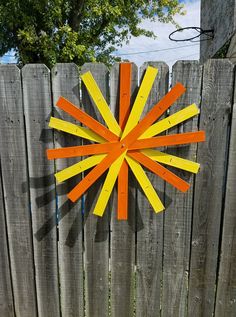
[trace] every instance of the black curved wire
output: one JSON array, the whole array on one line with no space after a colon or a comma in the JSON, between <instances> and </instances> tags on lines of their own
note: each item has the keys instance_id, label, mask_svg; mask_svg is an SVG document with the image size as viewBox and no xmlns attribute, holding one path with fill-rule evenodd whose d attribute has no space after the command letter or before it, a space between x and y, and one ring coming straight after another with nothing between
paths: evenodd
<instances>
[{"instance_id":1,"label":"black curved wire","mask_svg":"<svg viewBox=\"0 0 236 317\"><path fill-rule=\"evenodd\" d=\"M181 28L172 32L169 36L169 38L171 41L180 42L189 41L194 42L198 42L208 40L206 39L205 39L197 41L192 41L197 38L198 38L202 35L206 35L209 38L213 39L214 37L214 30L204 30L200 27L184 27L186 28ZM184 39L174 39L173 36L175 33L183 31L188 29L192 29L198 32L199 34L190 38Z\"/></svg>"}]
</instances>

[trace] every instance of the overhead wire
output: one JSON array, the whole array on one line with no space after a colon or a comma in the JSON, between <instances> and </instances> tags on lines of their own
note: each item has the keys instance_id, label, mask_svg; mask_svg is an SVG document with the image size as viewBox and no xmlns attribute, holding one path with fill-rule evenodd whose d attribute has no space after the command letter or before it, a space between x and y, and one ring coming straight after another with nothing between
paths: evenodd
<instances>
[{"instance_id":1,"label":"overhead wire","mask_svg":"<svg viewBox=\"0 0 236 317\"><path fill-rule=\"evenodd\" d=\"M127 53L119 53L121 54L117 53L112 53L115 54L117 56L121 56L134 55L150 53L155 52L159 52L173 50L183 48L197 46L199 46L199 44L194 44L190 45L185 45L176 47L172 47L160 49L155 50L143 51Z\"/></svg>"},{"instance_id":2,"label":"overhead wire","mask_svg":"<svg viewBox=\"0 0 236 317\"><path fill-rule=\"evenodd\" d=\"M126 53L116 54L116 56L122 56L143 54L155 52L160 52L174 50L182 48L192 47L195 46L199 46L199 44L194 44L192 45L185 45L176 47L172 47L160 49L155 50L143 51L130 53ZM15 56L14 55L6 54L1 57L1 60L3 60L3 58L8 57L15 58ZM195 53L187 56L179 57L180 58L187 58L197 54L198 53ZM168 60L165 62L170 62L175 60L177 59L171 59L173 60Z\"/></svg>"}]
</instances>

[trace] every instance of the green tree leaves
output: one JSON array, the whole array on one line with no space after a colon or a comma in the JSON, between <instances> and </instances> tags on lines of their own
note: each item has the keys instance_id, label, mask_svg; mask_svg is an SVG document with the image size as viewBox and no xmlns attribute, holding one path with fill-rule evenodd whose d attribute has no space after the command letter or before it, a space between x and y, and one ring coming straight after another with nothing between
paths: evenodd
<instances>
[{"instance_id":1,"label":"green tree leaves","mask_svg":"<svg viewBox=\"0 0 236 317\"><path fill-rule=\"evenodd\" d=\"M177 0L88 0L2 0L0 6L0 55L2 55L11 49L15 50L20 63L41 62L51 67L57 62L74 62L81 66L84 62L95 61L100 61L110 64L115 58L110 54L124 42L128 42L131 36L136 36L144 35L150 37L155 37L155 34L140 27L140 24L143 19L156 20L174 23L173 16L178 13L184 15L183 5Z\"/></svg>"}]
</instances>

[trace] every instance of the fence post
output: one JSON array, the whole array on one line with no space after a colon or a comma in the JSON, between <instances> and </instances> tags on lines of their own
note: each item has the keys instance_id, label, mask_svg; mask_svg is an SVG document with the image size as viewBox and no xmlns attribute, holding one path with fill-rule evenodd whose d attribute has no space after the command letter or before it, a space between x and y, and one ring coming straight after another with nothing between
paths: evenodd
<instances>
[{"instance_id":1,"label":"fence post","mask_svg":"<svg viewBox=\"0 0 236 317\"><path fill-rule=\"evenodd\" d=\"M135 242L136 220L136 213L135 209L136 201L133 178L129 174L128 206L128 221L121 220L117 220L117 192L115 188L110 204L111 214L111 276L111 315L115 317L126 317L133 316L134 306L134 284L135 274L134 270L135 266ZM118 119L119 114L119 95L120 83L119 79L120 73L120 64L116 63L112 68L110 74L110 106ZM138 70L136 64L131 64L131 102L130 106L132 109L132 103L136 94L138 82Z\"/></svg>"},{"instance_id":2,"label":"fence post","mask_svg":"<svg viewBox=\"0 0 236 317\"><path fill-rule=\"evenodd\" d=\"M163 240L163 212L156 214L140 188L138 186L137 195L137 209L136 213L137 221L137 270L136 293L136 313L137 317L150 316L160 316L161 302L162 264ZM140 77L141 79L147 67L152 66L158 68L158 72L144 110L143 116L168 92L169 70L168 66L162 62L149 62L142 65L140 72ZM152 173L147 171L146 172L147 175L163 203L164 203L164 181Z\"/></svg>"},{"instance_id":3,"label":"fence post","mask_svg":"<svg viewBox=\"0 0 236 317\"><path fill-rule=\"evenodd\" d=\"M16 316L33 317L37 317L37 307L34 274L34 265L32 241L32 234L30 206L28 191L28 184L27 161L24 121L22 101L22 92L20 71L15 65L0 65L0 96L1 100L0 105L1 109L0 124L0 147L4 198L9 246L10 261L12 280Z\"/></svg>"},{"instance_id":4,"label":"fence post","mask_svg":"<svg viewBox=\"0 0 236 317\"><path fill-rule=\"evenodd\" d=\"M0 287L0 316L11 317L15 317L14 311L14 307L12 289L12 284L10 268L10 263L8 246L7 235L7 230L5 218L6 217L5 212L3 193L2 189L2 185L1 166L0 167L0 242L1 240L0 247L0 282L1 280Z\"/></svg>"},{"instance_id":5,"label":"fence post","mask_svg":"<svg viewBox=\"0 0 236 317\"><path fill-rule=\"evenodd\" d=\"M194 182L194 174L178 169L167 167L177 175L188 182L191 186L187 193L182 193L167 182L165 188L166 210L164 214L164 242L163 265L163 285L162 308L163 316L186 316L189 269L190 253L191 228L192 224L192 213ZM201 96L202 72L202 68L197 61L179 61L173 66L172 73L172 87L179 81L187 88L186 91L176 103L170 107L170 115L194 103L200 108ZM197 144L192 144L187 146L168 148L167 152L172 155L185 159L196 161ZM167 132L169 134L197 131L198 127L198 122L199 116L195 116Z\"/></svg>"},{"instance_id":6,"label":"fence post","mask_svg":"<svg viewBox=\"0 0 236 317\"><path fill-rule=\"evenodd\" d=\"M61 309L62 317L76 316L80 317L84 315L84 297L83 293L84 289L83 266L83 247L82 243L83 227L83 220L80 201L73 203L69 201L66 195L80 180L80 175L67 180L63 183L57 184L56 189L57 198L59 223L58 228L58 252L60 287ZM54 106L53 111L53 116L79 125L79 123L74 119L56 106L58 98L62 96L79 107L79 96L80 92L79 81L79 72L78 67L74 64L64 63L66 64L56 64L52 70L52 84L53 102ZM81 145L81 139L72 135L55 130L54 137L55 147L64 147L77 145ZM74 164L80 160L78 157L76 158L57 160L55 163L57 172Z\"/></svg>"},{"instance_id":7,"label":"fence post","mask_svg":"<svg viewBox=\"0 0 236 317\"><path fill-rule=\"evenodd\" d=\"M39 317L44 317L59 316L59 293L58 274L57 251L57 229L55 223L57 218L54 218L54 226L51 231L41 237L37 235L38 230L55 214L56 208L55 192L54 169L54 162L47 159L46 154L46 149L53 146L53 132L47 128L52 109L50 78L50 71L44 64L27 64L22 70L23 95L26 129L27 151L29 171L29 178L30 196L32 217L34 250L36 287L38 306L38 313ZM47 132L47 138L44 137Z\"/></svg>"},{"instance_id":8,"label":"fence post","mask_svg":"<svg viewBox=\"0 0 236 317\"><path fill-rule=\"evenodd\" d=\"M96 317L108 317L109 299L109 235L109 222L110 214L107 207L102 218L93 215L93 207L95 206L102 182L101 178L88 190L85 196L84 233L84 240L85 252L84 256L85 268L85 299L86 315ZM109 93L109 87L108 82L109 78L109 74L108 70L104 64L94 63L88 63L82 66L81 74L90 71L94 77L103 94L104 98L108 101ZM100 122L103 122L84 85L82 85L82 102L85 111Z\"/></svg>"},{"instance_id":9,"label":"fence post","mask_svg":"<svg viewBox=\"0 0 236 317\"><path fill-rule=\"evenodd\" d=\"M236 282L236 266L235 268L236 260L236 212L235 214L236 198L235 192L236 184L236 163L235 159L236 155L236 90L234 85L234 104L232 110L232 118L230 136L230 142L227 177L226 188L224 211L224 217L222 225L223 229L221 247L220 260L219 275L217 289L215 316L217 317L228 316L236 316L236 292L235 288Z\"/></svg>"},{"instance_id":10,"label":"fence post","mask_svg":"<svg viewBox=\"0 0 236 317\"><path fill-rule=\"evenodd\" d=\"M196 177L194 196L193 217L193 225L191 247L190 282L189 287L188 310L189 316L198 316L207 317L212 316L214 310L217 268L218 264L220 230L225 188L226 159L228 148L228 138L234 79L234 66L227 60L210 60L204 65L202 98L200 120L200 130L205 130L206 134L206 142L198 144L197 161L202 165L202 170Z\"/></svg>"}]
</instances>

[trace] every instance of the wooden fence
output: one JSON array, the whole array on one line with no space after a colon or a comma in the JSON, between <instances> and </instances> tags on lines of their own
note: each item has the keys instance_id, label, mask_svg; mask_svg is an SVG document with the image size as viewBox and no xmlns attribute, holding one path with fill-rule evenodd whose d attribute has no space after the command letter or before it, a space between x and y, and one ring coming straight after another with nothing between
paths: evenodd
<instances>
[{"instance_id":1,"label":"wooden fence","mask_svg":"<svg viewBox=\"0 0 236 317\"><path fill-rule=\"evenodd\" d=\"M227 60L209 60L203 67L195 61L178 61L172 69L172 84L178 81L186 86L187 91L171 109L170 114L194 102L201 108L201 115L170 131L195 131L199 128L206 131L207 141L203 144L172 148L169 152L184 158L198 161L201 165L201 172L195 177L186 172L177 173L191 183L191 188L185 195L151 174L147 173L166 207L165 213L155 214L134 180L130 186L129 221L117 221L115 193L103 219L90 214L102 181L96 183L83 199L73 205L65 195L78 179L55 186L54 170L60 170L77 160L59 160L55 162L46 160L45 150L49 148L79 144L79 139L48 128L50 115L72 121L67 115L54 106L60 94L79 106L81 98L86 111L100 120L84 87L80 90L79 70L75 64L57 64L51 71L42 64L24 66L22 70L13 65L0 65L0 153L1 163L0 216L0 317L81 317L124 317L128 316L147 317L211 317L236 316L236 152L236 109L234 105L234 66ZM119 65L115 65L110 71L102 64L85 64L80 72L91 71L115 113L117 107L119 79ZM164 62L151 62L143 65L140 70L133 64L132 71L132 100L137 92L138 82L148 64L160 68L146 107L146 111L169 90L169 69Z\"/></svg>"}]
</instances>

